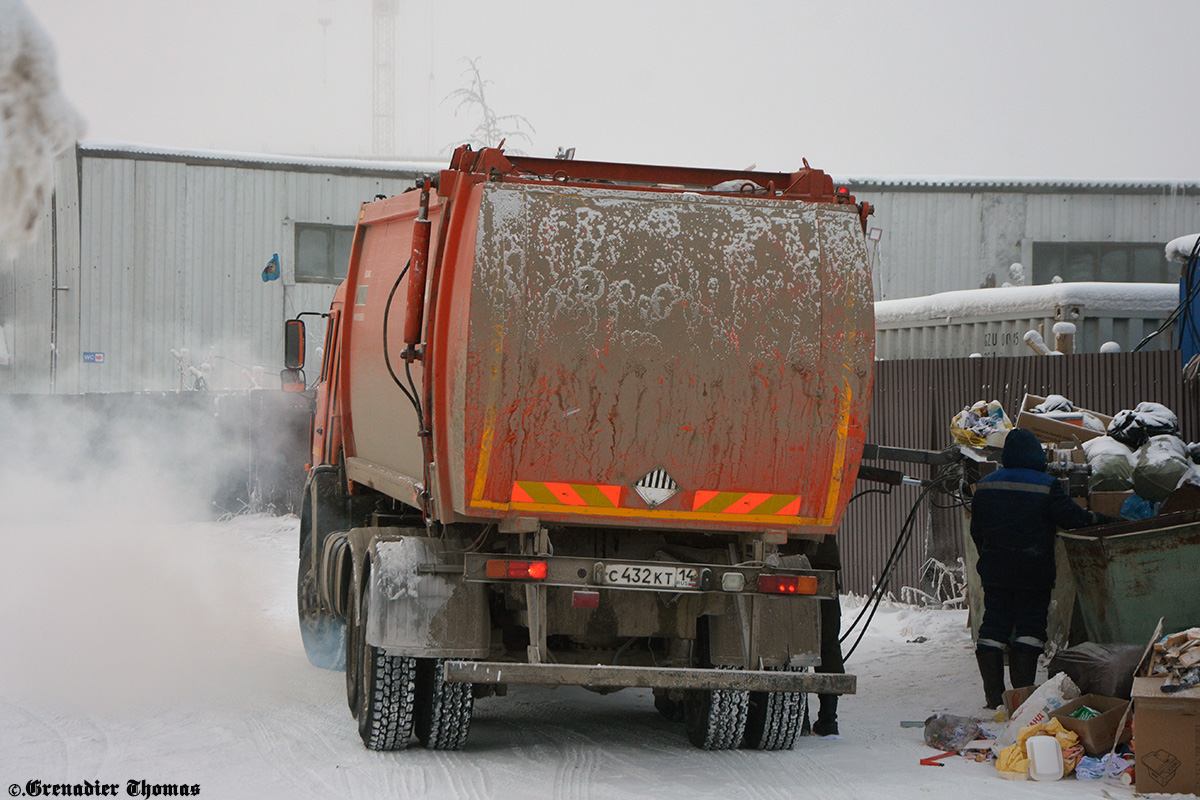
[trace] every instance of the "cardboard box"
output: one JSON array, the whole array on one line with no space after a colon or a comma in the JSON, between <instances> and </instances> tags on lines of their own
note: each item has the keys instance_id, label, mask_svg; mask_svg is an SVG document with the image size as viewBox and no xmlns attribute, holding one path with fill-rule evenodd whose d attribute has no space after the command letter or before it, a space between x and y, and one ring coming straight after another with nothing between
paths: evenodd
<instances>
[{"instance_id":1,"label":"cardboard box","mask_svg":"<svg viewBox=\"0 0 1200 800\"><path fill-rule=\"evenodd\" d=\"M1069 702L1051 713L1050 717L1058 720L1063 727L1078 734L1080 742L1089 756L1097 757L1108 753L1115 742L1125 742L1131 738L1132 733L1127 724L1126 715L1130 701L1096 694L1087 694ZM1100 712L1098 716L1085 720L1070 718L1071 713L1084 706Z\"/></svg>"},{"instance_id":2,"label":"cardboard box","mask_svg":"<svg viewBox=\"0 0 1200 800\"><path fill-rule=\"evenodd\" d=\"M1008 713L1010 720L1017 710L1033 693L1038 688L1036 685L1005 690L1002 695L1003 702Z\"/></svg>"},{"instance_id":3,"label":"cardboard box","mask_svg":"<svg viewBox=\"0 0 1200 800\"><path fill-rule=\"evenodd\" d=\"M1134 706L1137 762L1135 771L1137 792L1187 793L1200 794L1200 686L1172 694L1166 694L1159 690L1165 679L1161 676L1135 678L1132 694Z\"/></svg>"},{"instance_id":4,"label":"cardboard box","mask_svg":"<svg viewBox=\"0 0 1200 800\"><path fill-rule=\"evenodd\" d=\"M1055 444L1069 442L1079 443L1104 435L1105 431L1095 431L1083 426L1082 415L1086 413L1101 421L1106 429L1113 417L1078 407L1078 419L1074 413L1068 422L1037 414L1030 413L1030 409L1045 401L1045 397L1030 394L1026 394L1016 421L1016 427L1031 431L1042 442Z\"/></svg>"},{"instance_id":5,"label":"cardboard box","mask_svg":"<svg viewBox=\"0 0 1200 800\"><path fill-rule=\"evenodd\" d=\"M1106 491L1090 492L1089 497L1089 505L1091 510L1113 517L1119 517L1122 506L1126 499L1135 493L1131 490L1126 491Z\"/></svg>"}]
</instances>

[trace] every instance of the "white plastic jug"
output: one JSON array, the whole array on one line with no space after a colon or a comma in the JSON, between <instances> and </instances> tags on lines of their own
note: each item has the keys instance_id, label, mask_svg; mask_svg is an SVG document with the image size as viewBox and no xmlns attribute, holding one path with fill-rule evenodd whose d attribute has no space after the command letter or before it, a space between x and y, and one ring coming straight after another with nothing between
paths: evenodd
<instances>
[{"instance_id":1,"label":"white plastic jug","mask_svg":"<svg viewBox=\"0 0 1200 800\"><path fill-rule=\"evenodd\" d=\"M1053 736L1041 735L1035 735L1026 740L1026 753L1030 761L1029 774L1033 779L1043 781L1052 781L1061 779L1064 771L1064 765L1061 748L1057 739Z\"/></svg>"}]
</instances>

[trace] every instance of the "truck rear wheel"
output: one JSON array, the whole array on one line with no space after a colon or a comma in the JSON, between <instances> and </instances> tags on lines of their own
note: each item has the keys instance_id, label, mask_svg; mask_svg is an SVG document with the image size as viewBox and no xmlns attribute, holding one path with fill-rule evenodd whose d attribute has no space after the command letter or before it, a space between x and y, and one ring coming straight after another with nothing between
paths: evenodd
<instances>
[{"instance_id":1,"label":"truck rear wheel","mask_svg":"<svg viewBox=\"0 0 1200 800\"><path fill-rule=\"evenodd\" d=\"M458 750L464 747L468 736L473 706L472 684L447 682L444 677L444 659L422 659L417 659L417 676L416 691L417 697L415 726L417 737L426 748L437 750Z\"/></svg>"},{"instance_id":2,"label":"truck rear wheel","mask_svg":"<svg viewBox=\"0 0 1200 800\"><path fill-rule=\"evenodd\" d=\"M320 607L317 598L316 573L312 561L312 548L302 526L299 565L297 579L297 603L300 629L305 653L311 664L320 668L338 671L345 669L346 661L346 626L343 620Z\"/></svg>"},{"instance_id":3,"label":"truck rear wheel","mask_svg":"<svg viewBox=\"0 0 1200 800\"><path fill-rule=\"evenodd\" d=\"M369 749L379 751L399 750L407 747L412 736L414 724L414 708L417 667L416 658L392 656L366 642L365 634L369 604L366 594L360 600L352 622L351 638L355 653L351 660L357 674L357 681L347 681L348 695L364 745Z\"/></svg>"},{"instance_id":4,"label":"truck rear wheel","mask_svg":"<svg viewBox=\"0 0 1200 800\"><path fill-rule=\"evenodd\" d=\"M729 690L689 690L684 697L684 725L689 741L697 747L707 750L737 749L742 743L745 734L750 692Z\"/></svg>"},{"instance_id":5,"label":"truck rear wheel","mask_svg":"<svg viewBox=\"0 0 1200 800\"><path fill-rule=\"evenodd\" d=\"M749 697L746 731L743 746L747 748L772 751L793 749L800 730L804 709L804 695L799 692L752 692Z\"/></svg>"}]
</instances>

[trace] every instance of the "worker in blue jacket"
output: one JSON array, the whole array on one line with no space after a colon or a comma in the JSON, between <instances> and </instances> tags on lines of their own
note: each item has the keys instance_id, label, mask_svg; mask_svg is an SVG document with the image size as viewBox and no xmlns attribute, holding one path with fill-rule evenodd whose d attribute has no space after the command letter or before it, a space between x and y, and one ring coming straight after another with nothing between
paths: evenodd
<instances>
[{"instance_id":1,"label":"worker in blue jacket","mask_svg":"<svg viewBox=\"0 0 1200 800\"><path fill-rule=\"evenodd\" d=\"M1004 650L1015 633L1009 653L1009 676L1014 688L1034 685L1038 659L1046 644L1048 609L1056 573L1054 552L1057 527L1072 529L1113 521L1110 517L1082 509L1064 492L1057 479L1047 473L1047 461L1043 447L1030 431L1015 428L1007 435L1001 459L1002 468L978 481L973 498L970 533L979 553L977 568L984 590L984 614L978 636L976 654L988 708L1000 706L1004 689Z\"/></svg>"}]
</instances>

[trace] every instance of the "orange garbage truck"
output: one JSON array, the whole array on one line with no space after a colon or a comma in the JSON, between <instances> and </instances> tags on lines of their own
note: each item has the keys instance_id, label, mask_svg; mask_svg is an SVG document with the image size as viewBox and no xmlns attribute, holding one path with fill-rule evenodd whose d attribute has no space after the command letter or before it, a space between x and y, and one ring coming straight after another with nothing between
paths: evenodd
<instances>
[{"instance_id":1,"label":"orange garbage truck","mask_svg":"<svg viewBox=\"0 0 1200 800\"><path fill-rule=\"evenodd\" d=\"M603 693L634 686L653 689L656 707L703 749L791 749L801 724L803 693L853 694L855 676L819 673L819 599L837 597L835 573L811 568L808 557L821 537L835 534L858 474L872 389L873 303L864 231L869 208L808 163L796 173L745 172L532 158L462 146L445 169L400 195L362 205L346 278L328 310L322 364L316 384L309 470L301 515L298 602L304 646L314 665L345 669L348 700L366 747L457 749L466 743L474 699L505 694L510 685L581 686ZM287 322L288 383L303 386L303 321Z\"/></svg>"}]
</instances>

